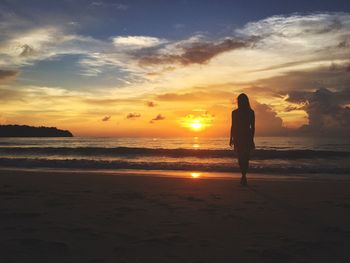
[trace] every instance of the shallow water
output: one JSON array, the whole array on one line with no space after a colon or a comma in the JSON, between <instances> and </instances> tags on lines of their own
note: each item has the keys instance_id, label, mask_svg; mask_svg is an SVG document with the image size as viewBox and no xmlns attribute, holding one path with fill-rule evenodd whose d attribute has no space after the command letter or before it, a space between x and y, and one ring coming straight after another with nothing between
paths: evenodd
<instances>
[{"instance_id":1,"label":"shallow water","mask_svg":"<svg viewBox=\"0 0 350 263\"><path fill-rule=\"evenodd\" d=\"M0 166L7 167L41 167L64 168L93 169L133 169L156 170L181 170L209 172L211 171L230 172L239 170L234 152L228 145L228 138L201 138L197 137L189 138L104 138L74 137L72 138L0 138ZM350 143L348 139L324 138L278 137L259 137L255 139L256 149L251 155L250 171L258 173L319 173L350 174Z\"/></svg>"}]
</instances>

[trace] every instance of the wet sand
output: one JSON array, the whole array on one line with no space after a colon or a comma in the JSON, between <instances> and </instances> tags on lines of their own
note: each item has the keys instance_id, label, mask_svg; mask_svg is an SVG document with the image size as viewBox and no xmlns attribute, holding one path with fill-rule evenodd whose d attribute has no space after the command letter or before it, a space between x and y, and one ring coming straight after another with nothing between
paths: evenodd
<instances>
[{"instance_id":1,"label":"wet sand","mask_svg":"<svg viewBox=\"0 0 350 263\"><path fill-rule=\"evenodd\" d=\"M350 179L329 177L297 177L293 178L274 176L253 176L248 187L242 187L239 183L238 177L216 179L139 176L134 171L133 175L78 172L18 171L0 170L0 262L165 262L350 262Z\"/></svg>"}]
</instances>

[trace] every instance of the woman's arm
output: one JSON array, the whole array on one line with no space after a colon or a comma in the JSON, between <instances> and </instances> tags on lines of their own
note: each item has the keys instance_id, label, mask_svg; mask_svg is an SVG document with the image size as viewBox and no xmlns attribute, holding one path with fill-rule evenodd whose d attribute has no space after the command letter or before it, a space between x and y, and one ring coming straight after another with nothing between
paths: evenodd
<instances>
[{"instance_id":1,"label":"woman's arm","mask_svg":"<svg viewBox=\"0 0 350 263\"><path fill-rule=\"evenodd\" d=\"M252 138L254 138L255 132L255 115L254 111L252 111L251 124L250 124L251 126Z\"/></svg>"},{"instance_id":2,"label":"woman's arm","mask_svg":"<svg viewBox=\"0 0 350 263\"><path fill-rule=\"evenodd\" d=\"M232 111L231 120L231 126L230 137L230 141L229 145L232 146L234 141L234 115Z\"/></svg>"}]
</instances>

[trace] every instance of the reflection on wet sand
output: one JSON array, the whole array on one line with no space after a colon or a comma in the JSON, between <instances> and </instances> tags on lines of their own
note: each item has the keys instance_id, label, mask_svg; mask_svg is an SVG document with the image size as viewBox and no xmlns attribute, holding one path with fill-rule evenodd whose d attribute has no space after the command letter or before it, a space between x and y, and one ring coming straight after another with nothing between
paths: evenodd
<instances>
[{"instance_id":1,"label":"reflection on wet sand","mask_svg":"<svg viewBox=\"0 0 350 263\"><path fill-rule=\"evenodd\" d=\"M191 177L194 178L199 178L201 175L202 174L197 172L194 172L190 173Z\"/></svg>"}]
</instances>

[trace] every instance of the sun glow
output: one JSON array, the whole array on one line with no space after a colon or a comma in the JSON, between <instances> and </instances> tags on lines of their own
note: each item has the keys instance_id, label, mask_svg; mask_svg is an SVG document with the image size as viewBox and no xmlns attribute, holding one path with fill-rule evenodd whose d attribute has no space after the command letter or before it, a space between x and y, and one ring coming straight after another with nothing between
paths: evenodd
<instances>
[{"instance_id":1,"label":"sun glow","mask_svg":"<svg viewBox=\"0 0 350 263\"><path fill-rule=\"evenodd\" d=\"M183 116L180 120L181 126L189 129L193 131L198 132L206 129L207 128L212 126L212 121L213 123L214 116L210 114L205 111L199 110L195 110L196 114L189 114L184 117Z\"/></svg>"},{"instance_id":2,"label":"sun glow","mask_svg":"<svg viewBox=\"0 0 350 263\"><path fill-rule=\"evenodd\" d=\"M199 130L201 129L203 125L202 124L200 121L201 120L196 119L193 121L194 122L190 124L192 129L195 130Z\"/></svg>"},{"instance_id":3,"label":"sun glow","mask_svg":"<svg viewBox=\"0 0 350 263\"><path fill-rule=\"evenodd\" d=\"M197 172L193 172L190 174L192 178L199 178L201 175L202 174Z\"/></svg>"}]
</instances>

